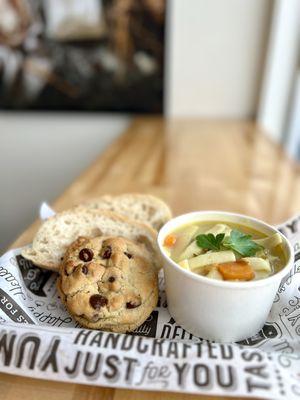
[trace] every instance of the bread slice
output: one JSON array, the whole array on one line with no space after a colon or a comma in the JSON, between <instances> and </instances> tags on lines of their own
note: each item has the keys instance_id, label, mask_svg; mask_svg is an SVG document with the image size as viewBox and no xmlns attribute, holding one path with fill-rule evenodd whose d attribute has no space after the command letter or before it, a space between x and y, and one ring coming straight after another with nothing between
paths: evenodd
<instances>
[{"instance_id":1,"label":"bread slice","mask_svg":"<svg viewBox=\"0 0 300 400\"><path fill-rule=\"evenodd\" d=\"M150 251L153 256L153 262L158 269L161 267L160 257L156 242L157 232L149 226L129 219L125 217L109 211L103 211L92 209L84 209L79 207L59 213L48 219L43 223L34 237L32 245L22 251L22 255L40 267L56 271L58 270L66 249L72 242L80 236L93 237L105 235L106 236L122 236L142 244Z\"/></svg>"},{"instance_id":2,"label":"bread slice","mask_svg":"<svg viewBox=\"0 0 300 400\"><path fill-rule=\"evenodd\" d=\"M155 229L158 230L172 217L171 209L160 199L154 196L146 194L121 194L123 195L114 196L106 195L89 201L80 205L89 209L102 210L107 210L112 211L138 221L145 223L147 223Z\"/></svg>"}]
</instances>

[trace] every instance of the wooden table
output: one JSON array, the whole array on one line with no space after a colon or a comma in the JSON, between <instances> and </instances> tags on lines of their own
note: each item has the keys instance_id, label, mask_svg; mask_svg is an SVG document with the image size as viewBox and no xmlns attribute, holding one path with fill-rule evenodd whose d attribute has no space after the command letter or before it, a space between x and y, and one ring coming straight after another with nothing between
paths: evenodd
<instances>
[{"instance_id":1,"label":"wooden table","mask_svg":"<svg viewBox=\"0 0 300 400\"><path fill-rule=\"evenodd\" d=\"M129 129L100 156L53 204L56 210L61 210L87 198L107 193L138 192L150 193L160 196L168 202L176 214L193 210L216 209L246 213L273 223L279 223L300 210L300 178L299 167L286 157L281 148L274 144L251 122L228 121L224 122L185 120L164 122L161 118L143 117L134 120ZM195 396L170 393L144 392L94 387L64 383L58 383L0 374L0 400L46 400L54 398L58 400L83 400L87 399L120 400L197 399L220 399L220 397ZM21 235L11 246L14 247L29 243L38 225L37 221Z\"/></svg>"}]
</instances>

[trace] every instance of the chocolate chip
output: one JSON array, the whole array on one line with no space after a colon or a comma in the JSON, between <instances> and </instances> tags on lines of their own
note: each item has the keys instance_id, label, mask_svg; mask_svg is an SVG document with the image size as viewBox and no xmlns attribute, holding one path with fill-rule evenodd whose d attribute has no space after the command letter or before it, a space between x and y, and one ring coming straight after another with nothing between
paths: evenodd
<instances>
[{"instance_id":1,"label":"chocolate chip","mask_svg":"<svg viewBox=\"0 0 300 400\"><path fill-rule=\"evenodd\" d=\"M126 308L131 309L135 308L141 305L139 304L141 303L137 304L139 303L130 302L132 301L126 303Z\"/></svg>"},{"instance_id":2,"label":"chocolate chip","mask_svg":"<svg viewBox=\"0 0 300 400\"><path fill-rule=\"evenodd\" d=\"M112 276L111 275L108 279L108 281L112 283L113 282L117 279L116 278Z\"/></svg>"},{"instance_id":3,"label":"chocolate chip","mask_svg":"<svg viewBox=\"0 0 300 400\"><path fill-rule=\"evenodd\" d=\"M104 259L109 259L111 257L112 251L111 246L106 246L104 250L101 254L101 257Z\"/></svg>"},{"instance_id":4,"label":"chocolate chip","mask_svg":"<svg viewBox=\"0 0 300 400\"><path fill-rule=\"evenodd\" d=\"M79 253L79 257L82 261L87 262L92 260L93 259L93 255L94 255L92 250L87 248L82 249Z\"/></svg>"},{"instance_id":5,"label":"chocolate chip","mask_svg":"<svg viewBox=\"0 0 300 400\"><path fill-rule=\"evenodd\" d=\"M86 275L88 274L88 268L85 264L82 268L82 273Z\"/></svg>"},{"instance_id":6,"label":"chocolate chip","mask_svg":"<svg viewBox=\"0 0 300 400\"><path fill-rule=\"evenodd\" d=\"M132 254L128 253L129 252L124 252L125 255L130 259L133 257Z\"/></svg>"},{"instance_id":7,"label":"chocolate chip","mask_svg":"<svg viewBox=\"0 0 300 400\"><path fill-rule=\"evenodd\" d=\"M98 314L94 314L92 317L92 321L95 322L99 321L99 319L100 319Z\"/></svg>"},{"instance_id":8,"label":"chocolate chip","mask_svg":"<svg viewBox=\"0 0 300 400\"><path fill-rule=\"evenodd\" d=\"M106 297L99 295L95 294L97 295L92 295L89 300L90 306L97 310L98 310L102 307L103 307L108 304L108 301Z\"/></svg>"}]
</instances>

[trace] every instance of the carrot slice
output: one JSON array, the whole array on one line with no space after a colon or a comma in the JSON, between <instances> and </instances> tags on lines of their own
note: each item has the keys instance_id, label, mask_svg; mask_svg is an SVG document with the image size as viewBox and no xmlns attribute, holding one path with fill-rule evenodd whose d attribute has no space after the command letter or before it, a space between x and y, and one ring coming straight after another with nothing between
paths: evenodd
<instances>
[{"instance_id":1,"label":"carrot slice","mask_svg":"<svg viewBox=\"0 0 300 400\"><path fill-rule=\"evenodd\" d=\"M224 263L225 264L218 264L217 266L218 270L221 274L224 280L236 280L247 281L253 279L255 275L253 268L245 261L240 260L240 261Z\"/></svg>"},{"instance_id":2,"label":"carrot slice","mask_svg":"<svg viewBox=\"0 0 300 400\"><path fill-rule=\"evenodd\" d=\"M166 236L164 240L164 245L168 247L171 247L175 245L176 241L176 236L171 234L167 236Z\"/></svg>"}]
</instances>

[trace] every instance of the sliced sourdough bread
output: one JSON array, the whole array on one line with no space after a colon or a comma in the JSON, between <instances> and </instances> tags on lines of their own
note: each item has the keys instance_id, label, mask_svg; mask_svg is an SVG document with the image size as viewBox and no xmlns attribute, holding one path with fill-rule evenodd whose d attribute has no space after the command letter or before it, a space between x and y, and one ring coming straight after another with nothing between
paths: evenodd
<instances>
[{"instance_id":1,"label":"sliced sourdough bread","mask_svg":"<svg viewBox=\"0 0 300 400\"><path fill-rule=\"evenodd\" d=\"M78 207L70 210L66 210L51 217L44 222L39 229L34 238L31 246L23 250L22 255L40 267L56 271L58 270L66 249L70 244L80 236L93 237L105 235L106 236L122 236L142 244L150 251L153 256L153 262L158 270L161 266L160 258L156 242L157 232L149 226L122 216L113 212Z\"/></svg>"},{"instance_id":2,"label":"sliced sourdough bread","mask_svg":"<svg viewBox=\"0 0 300 400\"><path fill-rule=\"evenodd\" d=\"M172 217L171 209L160 199L154 196L146 194L121 194L123 195L114 196L106 195L87 202L80 205L89 209L112 211L138 221L145 223L147 223L155 229L158 230Z\"/></svg>"}]
</instances>

